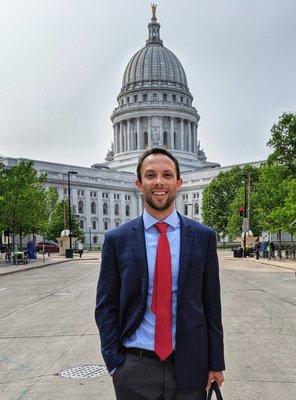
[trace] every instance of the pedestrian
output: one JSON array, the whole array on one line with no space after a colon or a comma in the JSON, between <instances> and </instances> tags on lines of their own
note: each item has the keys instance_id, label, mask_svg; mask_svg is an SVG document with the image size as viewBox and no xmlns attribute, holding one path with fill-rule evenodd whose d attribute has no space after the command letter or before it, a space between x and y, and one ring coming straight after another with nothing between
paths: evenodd
<instances>
[{"instance_id":1,"label":"pedestrian","mask_svg":"<svg viewBox=\"0 0 296 400\"><path fill-rule=\"evenodd\" d=\"M108 232L103 246L101 267L97 290L95 317L101 337L101 349L107 368L111 375L117 399L150 400L162 399L173 400L204 400L211 381L216 380L220 387L223 382L224 358L219 276L215 231L176 212L175 205L175 197L182 184L178 162L174 156L165 149L153 148L146 151L138 161L136 186L144 197L144 211L143 215Z\"/></svg>"},{"instance_id":2,"label":"pedestrian","mask_svg":"<svg viewBox=\"0 0 296 400\"><path fill-rule=\"evenodd\" d=\"M261 244L259 240L255 245L255 249L256 259L258 260L260 257L260 250Z\"/></svg>"},{"instance_id":3,"label":"pedestrian","mask_svg":"<svg viewBox=\"0 0 296 400\"><path fill-rule=\"evenodd\" d=\"M271 255L273 258L274 260L275 258L275 246L273 242L270 242L270 247Z\"/></svg>"},{"instance_id":4,"label":"pedestrian","mask_svg":"<svg viewBox=\"0 0 296 400\"><path fill-rule=\"evenodd\" d=\"M268 259L271 260L271 247L270 242L268 242L267 247L266 247Z\"/></svg>"},{"instance_id":5,"label":"pedestrian","mask_svg":"<svg viewBox=\"0 0 296 400\"><path fill-rule=\"evenodd\" d=\"M82 257L83 253L83 245L80 241L78 244L78 252L80 259Z\"/></svg>"}]
</instances>

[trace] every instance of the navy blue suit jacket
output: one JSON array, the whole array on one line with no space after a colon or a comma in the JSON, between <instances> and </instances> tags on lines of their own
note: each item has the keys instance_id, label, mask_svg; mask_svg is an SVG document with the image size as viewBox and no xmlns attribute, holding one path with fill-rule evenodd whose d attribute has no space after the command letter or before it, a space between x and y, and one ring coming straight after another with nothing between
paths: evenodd
<instances>
[{"instance_id":1,"label":"navy blue suit jacket","mask_svg":"<svg viewBox=\"0 0 296 400\"><path fill-rule=\"evenodd\" d=\"M175 371L177 383L181 391L190 392L205 388L209 370L218 371L224 370L223 332L221 318L220 288L215 231L197 222L180 215L181 243L178 282L175 361ZM100 333L102 354L109 372L123 362L125 357L122 345L126 338L132 335L139 326L145 312L148 288L148 272L145 243L143 218L142 216L109 231L106 235L103 247L101 269L98 283L95 316Z\"/></svg>"}]
</instances>

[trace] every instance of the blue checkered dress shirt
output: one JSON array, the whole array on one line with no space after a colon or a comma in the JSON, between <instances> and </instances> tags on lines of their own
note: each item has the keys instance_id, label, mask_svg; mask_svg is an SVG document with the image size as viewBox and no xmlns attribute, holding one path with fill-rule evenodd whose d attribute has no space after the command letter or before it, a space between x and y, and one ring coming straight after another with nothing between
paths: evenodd
<instances>
[{"instance_id":1,"label":"blue checkered dress shirt","mask_svg":"<svg viewBox=\"0 0 296 400\"><path fill-rule=\"evenodd\" d=\"M148 265L149 281L146 312L139 327L135 332L124 344L127 347L135 347L150 350L154 350L155 322L155 316L151 310L151 306L153 290L155 263L156 253L159 233L154 226L159 221L153 217L145 210L143 214L143 218L145 230L145 240ZM166 219L161 222L165 222L169 225L167 229L167 235L170 246L172 267L172 329L173 347L175 350L176 319L177 297L178 281L180 246L180 219L175 209Z\"/></svg>"}]
</instances>

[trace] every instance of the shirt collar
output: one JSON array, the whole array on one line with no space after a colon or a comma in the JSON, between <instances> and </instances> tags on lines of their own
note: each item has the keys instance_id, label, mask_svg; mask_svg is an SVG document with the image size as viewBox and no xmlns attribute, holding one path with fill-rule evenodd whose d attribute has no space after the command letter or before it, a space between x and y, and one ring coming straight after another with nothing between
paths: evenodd
<instances>
[{"instance_id":1,"label":"shirt collar","mask_svg":"<svg viewBox=\"0 0 296 400\"><path fill-rule=\"evenodd\" d=\"M144 209L143 218L143 219L145 230L147 230L157 223L160 222L164 222L171 226L171 227L176 228L178 227L180 223L180 219L177 213L175 207L171 214L162 221L160 221L155 218Z\"/></svg>"}]
</instances>

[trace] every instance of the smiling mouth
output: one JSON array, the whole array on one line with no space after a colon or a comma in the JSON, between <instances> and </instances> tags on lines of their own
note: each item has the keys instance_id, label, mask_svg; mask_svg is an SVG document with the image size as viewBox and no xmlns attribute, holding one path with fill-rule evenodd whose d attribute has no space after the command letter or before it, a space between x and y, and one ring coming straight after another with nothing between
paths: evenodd
<instances>
[{"instance_id":1,"label":"smiling mouth","mask_svg":"<svg viewBox=\"0 0 296 400\"><path fill-rule=\"evenodd\" d=\"M168 192L166 191L154 191L151 193L155 196L160 198L165 196Z\"/></svg>"}]
</instances>

